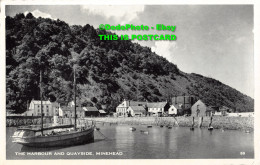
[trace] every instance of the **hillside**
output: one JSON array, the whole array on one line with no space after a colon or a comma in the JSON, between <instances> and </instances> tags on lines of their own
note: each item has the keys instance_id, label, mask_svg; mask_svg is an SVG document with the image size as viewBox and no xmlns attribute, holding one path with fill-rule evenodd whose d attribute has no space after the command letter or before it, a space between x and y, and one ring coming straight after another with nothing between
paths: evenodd
<instances>
[{"instance_id":1,"label":"hillside","mask_svg":"<svg viewBox=\"0 0 260 165\"><path fill-rule=\"evenodd\" d=\"M152 52L150 48L141 46L130 41L100 41L98 34L112 34L112 33L95 29L91 25L79 26L70 26L63 21L40 18L34 18L30 12L26 17L22 14L17 14L14 18L6 16L6 92L7 108L15 110L18 113L25 112L27 103L32 99L39 99L39 81L40 67L44 72L43 76L44 88L43 96L47 99L56 100L65 104L72 100L72 94L73 66L75 65L77 70L78 98L83 104L94 104L101 108L105 108L110 111L114 111L119 102L123 99L158 101L163 101L175 95L193 95L201 99L206 103L210 105L225 105L239 111L253 111L254 103L253 99L226 85L216 80L192 73L188 74L180 71L176 65L169 62L164 58Z\"/></svg>"}]
</instances>

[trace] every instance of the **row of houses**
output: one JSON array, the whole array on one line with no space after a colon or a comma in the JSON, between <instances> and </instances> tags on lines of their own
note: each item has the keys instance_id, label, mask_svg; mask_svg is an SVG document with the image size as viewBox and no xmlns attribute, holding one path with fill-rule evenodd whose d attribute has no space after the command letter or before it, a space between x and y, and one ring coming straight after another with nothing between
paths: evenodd
<instances>
[{"instance_id":1,"label":"row of houses","mask_svg":"<svg viewBox=\"0 0 260 165\"><path fill-rule=\"evenodd\" d=\"M125 100L120 104L117 106L116 111L116 116L119 117L123 117L144 116L167 116L184 115L201 116L207 116L220 115L224 116L233 111L229 108L225 106L218 107L216 106L209 106L204 103L200 100L195 101L197 100L193 97L191 96L179 96L174 98L173 97L172 103L174 103L170 105L167 101L163 102L145 102L133 101Z\"/></svg>"},{"instance_id":2,"label":"row of houses","mask_svg":"<svg viewBox=\"0 0 260 165\"><path fill-rule=\"evenodd\" d=\"M142 102L136 101L124 100L123 102L116 107L116 116L121 117L140 116L145 116L150 115L148 116L155 115L162 116L167 110L168 112L169 104L166 102L158 102L154 103L148 102Z\"/></svg>"},{"instance_id":3,"label":"row of houses","mask_svg":"<svg viewBox=\"0 0 260 165\"><path fill-rule=\"evenodd\" d=\"M167 101L163 102L146 102L148 101L143 102L139 101L123 100L123 102L116 107L116 111L115 116L120 117L146 116L166 116L181 115L204 116L221 115L225 116L233 110L225 106L218 107L216 106L211 106L207 105L200 100L198 100L194 97L190 96L176 96L171 99L172 104L169 104ZM54 116L71 117L75 117L75 105L73 101L66 106L61 106L59 103L55 102L46 101L42 101L42 108L44 116ZM80 106L76 108L77 117L100 116L104 116L108 114L103 110L99 110L95 107L82 107ZM23 114L26 116L41 116L41 101L37 100L31 100L28 110Z\"/></svg>"},{"instance_id":4,"label":"row of houses","mask_svg":"<svg viewBox=\"0 0 260 165\"><path fill-rule=\"evenodd\" d=\"M68 106L61 106L59 103L55 102L50 102L49 100L47 101L42 101L42 108L44 116L54 116L71 117L75 117L75 105L73 101L68 104ZM76 109L77 117L81 117L96 116L105 116L106 114L107 113L103 110L99 110L95 107L76 107ZM30 103L28 110L23 114L26 116L41 116L41 101L37 100L32 100Z\"/></svg>"}]
</instances>

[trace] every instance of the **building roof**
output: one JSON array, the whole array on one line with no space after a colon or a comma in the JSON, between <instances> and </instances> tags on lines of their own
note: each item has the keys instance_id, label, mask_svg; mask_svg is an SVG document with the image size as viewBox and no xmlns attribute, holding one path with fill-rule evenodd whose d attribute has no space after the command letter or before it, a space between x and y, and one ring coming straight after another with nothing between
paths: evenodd
<instances>
[{"instance_id":1,"label":"building roof","mask_svg":"<svg viewBox=\"0 0 260 165\"><path fill-rule=\"evenodd\" d=\"M90 111L88 112L93 111L91 112L96 111L97 111L99 110L95 107L84 107L82 108L86 111Z\"/></svg>"},{"instance_id":2,"label":"building roof","mask_svg":"<svg viewBox=\"0 0 260 165\"><path fill-rule=\"evenodd\" d=\"M32 100L31 103L36 104L41 104L41 101L39 100ZM52 103L48 100L49 101L42 101L42 104L47 105L45 104L50 104Z\"/></svg>"},{"instance_id":3,"label":"building roof","mask_svg":"<svg viewBox=\"0 0 260 165\"><path fill-rule=\"evenodd\" d=\"M118 107L122 107L137 106L145 105L148 103L146 102L138 101L124 100L122 103L117 106Z\"/></svg>"},{"instance_id":4,"label":"building roof","mask_svg":"<svg viewBox=\"0 0 260 165\"><path fill-rule=\"evenodd\" d=\"M147 103L147 107L150 108L164 108L166 106L167 102L154 102L152 103Z\"/></svg>"},{"instance_id":5,"label":"building roof","mask_svg":"<svg viewBox=\"0 0 260 165\"><path fill-rule=\"evenodd\" d=\"M202 104L206 106L203 101L202 103L202 101L203 100L199 100L193 104L192 107L198 104Z\"/></svg>"},{"instance_id":6,"label":"building roof","mask_svg":"<svg viewBox=\"0 0 260 165\"><path fill-rule=\"evenodd\" d=\"M99 113L103 114L107 113L103 110L99 110Z\"/></svg>"},{"instance_id":7,"label":"building roof","mask_svg":"<svg viewBox=\"0 0 260 165\"><path fill-rule=\"evenodd\" d=\"M146 111L144 107L142 106L130 106L128 109L130 108L131 109L136 113L137 112L145 112Z\"/></svg>"},{"instance_id":8,"label":"building roof","mask_svg":"<svg viewBox=\"0 0 260 165\"><path fill-rule=\"evenodd\" d=\"M133 101L129 101L128 104L129 102L129 106L135 106L146 105L147 103L147 102Z\"/></svg>"},{"instance_id":9,"label":"building roof","mask_svg":"<svg viewBox=\"0 0 260 165\"><path fill-rule=\"evenodd\" d=\"M74 112L75 108L74 110L74 107L60 107L62 111L70 111ZM85 111L81 108L83 107L76 107L76 111Z\"/></svg>"},{"instance_id":10,"label":"building roof","mask_svg":"<svg viewBox=\"0 0 260 165\"><path fill-rule=\"evenodd\" d=\"M173 108L178 109L178 105L174 104L176 105L170 105L170 108L175 107Z\"/></svg>"}]
</instances>

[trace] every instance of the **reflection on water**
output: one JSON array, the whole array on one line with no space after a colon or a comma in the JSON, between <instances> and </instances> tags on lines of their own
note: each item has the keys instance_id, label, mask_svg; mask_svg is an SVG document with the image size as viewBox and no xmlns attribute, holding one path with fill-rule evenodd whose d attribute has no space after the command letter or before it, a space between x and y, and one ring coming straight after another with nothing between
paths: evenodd
<instances>
[{"instance_id":1,"label":"reflection on water","mask_svg":"<svg viewBox=\"0 0 260 165\"><path fill-rule=\"evenodd\" d=\"M95 133L95 141L92 143L76 146L53 148L37 148L27 147L13 143L10 137L16 129L14 128L7 128L6 145L7 159L132 159L130 158L139 159L178 159L201 158L254 158L253 133L249 134L239 131L227 131L223 132L219 130L208 131L207 129L203 129L195 128L194 132L187 128L183 128L175 127L171 129L154 126L152 128L148 128L145 126L134 126L137 130L132 132L129 128L133 126L123 125L100 125L102 136L97 130ZM51 153L51 155L41 155L33 156L28 154L35 152L45 153L46 152ZM144 130L150 132L147 134L141 133L140 130ZM24 155L18 155L25 151ZM246 153L241 155L241 152Z\"/></svg>"}]
</instances>

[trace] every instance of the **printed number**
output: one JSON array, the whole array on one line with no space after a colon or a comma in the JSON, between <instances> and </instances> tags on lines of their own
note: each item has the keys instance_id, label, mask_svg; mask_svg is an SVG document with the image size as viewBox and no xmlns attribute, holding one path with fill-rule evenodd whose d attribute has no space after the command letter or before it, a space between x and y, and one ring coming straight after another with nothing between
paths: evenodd
<instances>
[{"instance_id":1,"label":"printed number","mask_svg":"<svg viewBox=\"0 0 260 165\"><path fill-rule=\"evenodd\" d=\"M245 155L245 152L240 152L240 155Z\"/></svg>"}]
</instances>

